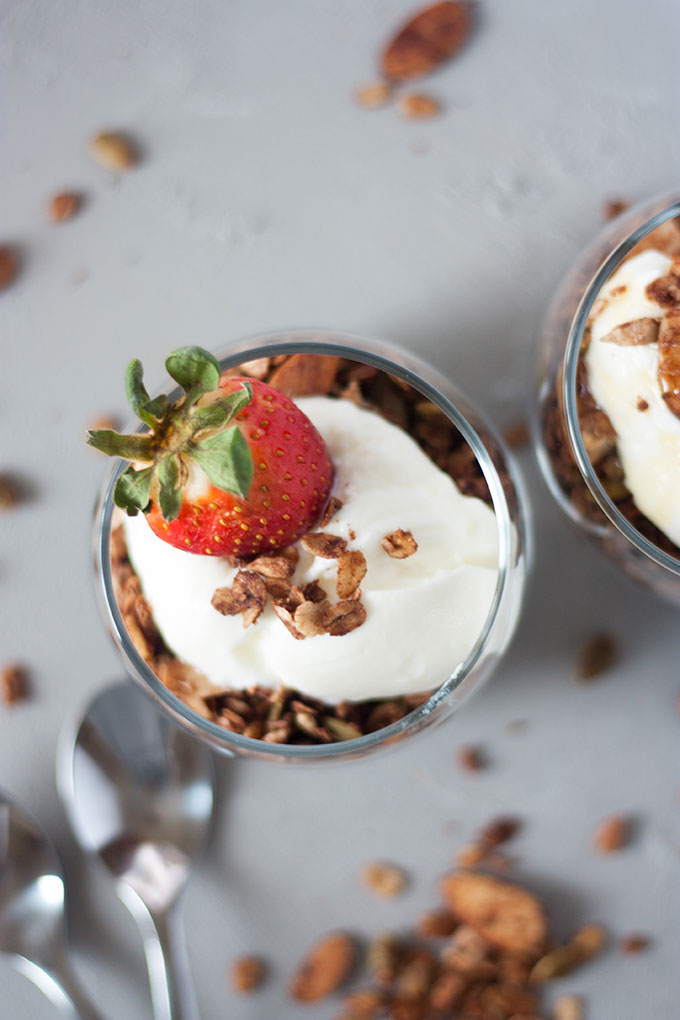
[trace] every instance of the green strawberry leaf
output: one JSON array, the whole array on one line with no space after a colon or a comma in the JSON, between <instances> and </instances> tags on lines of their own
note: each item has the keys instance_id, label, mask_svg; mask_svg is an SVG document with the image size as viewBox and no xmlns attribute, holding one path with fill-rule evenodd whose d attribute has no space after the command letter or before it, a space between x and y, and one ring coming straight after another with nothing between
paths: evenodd
<instances>
[{"instance_id":1,"label":"green strawberry leaf","mask_svg":"<svg viewBox=\"0 0 680 1020\"><path fill-rule=\"evenodd\" d=\"M154 470L153 466L138 471L130 465L119 478L114 493L114 503L126 511L129 516L135 516L139 510L146 512L150 503L150 493Z\"/></svg>"},{"instance_id":2,"label":"green strawberry leaf","mask_svg":"<svg viewBox=\"0 0 680 1020\"><path fill-rule=\"evenodd\" d=\"M238 427L234 426L204 440L190 445L185 452L201 467L215 486L241 498L246 498L252 482L254 467L251 452Z\"/></svg>"},{"instance_id":3,"label":"green strawberry leaf","mask_svg":"<svg viewBox=\"0 0 680 1020\"><path fill-rule=\"evenodd\" d=\"M193 435L204 429L219 429L225 425L245 406L252 400L252 386L244 384L241 388L226 396L219 398L207 406L198 408L193 412L190 419Z\"/></svg>"},{"instance_id":4,"label":"green strawberry leaf","mask_svg":"<svg viewBox=\"0 0 680 1020\"><path fill-rule=\"evenodd\" d=\"M140 359L134 359L128 364L125 375L125 384L127 399L135 414L149 425L153 425L153 418L145 410L145 406L150 400L149 395L143 383L143 367Z\"/></svg>"},{"instance_id":5,"label":"green strawberry leaf","mask_svg":"<svg viewBox=\"0 0 680 1020\"><path fill-rule=\"evenodd\" d=\"M203 393L216 389L219 383L220 375L220 365L214 356L202 348L195 346L187 346L172 352L166 360L166 368L170 376L187 392L186 406L190 406Z\"/></svg>"},{"instance_id":6,"label":"green strawberry leaf","mask_svg":"<svg viewBox=\"0 0 680 1020\"><path fill-rule=\"evenodd\" d=\"M151 436L135 434L129 435L122 435L112 430L90 430L87 435L87 444L109 456L113 456L128 460L152 461L153 457Z\"/></svg>"},{"instance_id":7,"label":"green strawberry leaf","mask_svg":"<svg viewBox=\"0 0 680 1020\"><path fill-rule=\"evenodd\" d=\"M150 416L153 420L153 425L157 421L162 421L168 410L170 405L166 395L162 394L152 400L150 400L141 408L140 412Z\"/></svg>"},{"instance_id":8,"label":"green strawberry leaf","mask_svg":"<svg viewBox=\"0 0 680 1020\"><path fill-rule=\"evenodd\" d=\"M157 469L159 484L159 504L163 518L168 522L176 519L180 513L182 498L180 483L180 471L177 457L171 456L160 461Z\"/></svg>"}]
</instances>

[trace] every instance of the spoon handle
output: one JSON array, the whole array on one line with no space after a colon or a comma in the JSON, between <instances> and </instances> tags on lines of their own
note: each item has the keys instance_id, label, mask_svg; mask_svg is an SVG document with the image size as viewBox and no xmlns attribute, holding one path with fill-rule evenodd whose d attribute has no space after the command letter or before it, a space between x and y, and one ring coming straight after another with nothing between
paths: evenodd
<instances>
[{"instance_id":1,"label":"spoon handle","mask_svg":"<svg viewBox=\"0 0 680 1020\"><path fill-rule=\"evenodd\" d=\"M154 1016L154 1020L200 1020L191 975L181 918L180 901L176 901L170 908L154 911L145 904L130 886L120 883L119 895L136 920L142 937L148 972Z\"/></svg>"},{"instance_id":2,"label":"spoon handle","mask_svg":"<svg viewBox=\"0 0 680 1020\"><path fill-rule=\"evenodd\" d=\"M80 1020L104 1020L103 1015L84 991L65 956L61 955L47 964L38 964L20 956L14 956L13 961L15 968L31 981L61 1013L70 1018L76 1017Z\"/></svg>"}]
</instances>

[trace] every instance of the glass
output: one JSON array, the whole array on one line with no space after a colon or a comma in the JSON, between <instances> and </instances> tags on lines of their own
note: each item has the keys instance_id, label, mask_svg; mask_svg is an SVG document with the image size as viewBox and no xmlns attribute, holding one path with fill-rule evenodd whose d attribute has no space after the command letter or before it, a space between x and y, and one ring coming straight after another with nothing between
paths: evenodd
<instances>
[{"instance_id":1,"label":"glass","mask_svg":"<svg viewBox=\"0 0 680 1020\"><path fill-rule=\"evenodd\" d=\"M680 561L638 530L616 504L613 487L606 488L606 480L600 477L590 460L580 425L577 394L579 363L584 334L591 310L602 288L635 246L654 230L680 215L680 193L661 196L635 207L607 225L579 258L566 277L551 304L541 330L538 363L537 397L532 418L532 432L540 468L553 497L577 528L591 539L610 560L628 576L672 601L680 604Z\"/></svg>"},{"instance_id":2,"label":"glass","mask_svg":"<svg viewBox=\"0 0 680 1020\"><path fill-rule=\"evenodd\" d=\"M448 717L489 676L509 643L518 619L527 570L527 541L526 498L514 466L498 435L448 380L413 356L393 346L350 335L305 330L263 335L245 340L218 354L223 370L254 359L299 352L336 355L382 370L409 383L442 410L469 444L483 472L491 494L498 529L499 553L498 577L492 604L483 628L468 656L424 703L399 721L363 736L338 743L313 745L272 744L232 732L200 716L165 687L138 653L126 629L114 593L110 554L113 506L112 491L124 465L117 464L108 477L96 511L94 553L98 592L105 623L129 675L142 686L175 721L222 752L278 761L317 761L355 758L391 744Z\"/></svg>"}]
</instances>

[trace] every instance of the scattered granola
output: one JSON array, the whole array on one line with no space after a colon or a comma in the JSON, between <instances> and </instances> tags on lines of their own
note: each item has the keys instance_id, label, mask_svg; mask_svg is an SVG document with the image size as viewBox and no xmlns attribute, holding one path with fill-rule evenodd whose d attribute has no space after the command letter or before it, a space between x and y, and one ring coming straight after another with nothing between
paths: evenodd
<instances>
[{"instance_id":1,"label":"scattered granola","mask_svg":"<svg viewBox=\"0 0 680 1020\"><path fill-rule=\"evenodd\" d=\"M0 674L0 686L3 702L7 705L12 705L20 702L24 700L28 697L28 675L25 667L18 664L9 664L3 668Z\"/></svg>"},{"instance_id":2,"label":"scattered granola","mask_svg":"<svg viewBox=\"0 0 680 1020\"><path fill-rule=\"evenodd\" d=\"M613 815L603 820L596 829L593 838L593 846L601 853L606 854L618 851L628 845L632 836L630 819L622 815Z\"/></svg>"},{"instance_id":3,"label":"scattered granola","mask_svg":"<svg viewBox=\"0 0 680 1020\"><path fill-rule=\"evenodd\" d=\"M4 289L12 283L17 274L19 266L19 261L16 253L9 245L0 245L0 289Z\"/></svg>"},{"instance_id":4,"label":"scattered granola","mask_svg":"<svg viewBox=\"0 0 680 1020\"><path fill-rule=\"evenodd\" d=\"M388 44L382 54L381 67L387 78L396 81L403 81L422 76L434 70L460 50L468 39L473 26L472 5L464 2L440 2L421 10L404 25Z\"/></svg>"},{"instance_id":5,"label":"scattered granola","mask_svg":"<svg viewBox=\"0 0 680 1020\"><path fill-rule=\"evenodd\" d=\"M433 937L437 938L446 937L452 935L458 923L454 915L444 909L426 911L421 915L416 924L415 929L418 934L424 937Z\"/></svg>"},{"instance_id":6,"label":"scattered granola","mask_svg":"<svg viewBox=\"0 0 680 1020\"><path fill-rule=\"evenodd\" d=\"M8 474L0 474L0 509L6 510L14 507L21 501L21 493L20 488L14 477Z\"/></svg>"},{"instance_id":7,"label":"scattered granola","mask_svg":"<svg viewBox=\"0 0 680 1020\"><path fill-rule=\"evenodd\" d=\"M649 948L649 937L638 933L630 933L622 938L619 943L619 948L622 953L628 955L634 955L644 951Z\"/></svg>"},{"instance_id":8,"label":"scattered granola","mask_svg":"<svg viewBox=\"0 0 680 1020\"><path fill-rule=\"evenodd\" d=\"M617 642L610 634L600 633L589 638L583 646L577 659L575 670L575 679L580 682L590 682L611 668L617 657Z\"/></svg>"},{"instance_id":9,"label":"scattered granola","mask_svg":"<svg viewBox=\"0 0 680 1020\"><path fill-rule=\"evenodd\" d=\"M354 595L366 574L366 560L364 554L358 550L345 550L338 558L337 591L339 599L348 599Z\"/></svg>"},{"instance_id":10,"label":"scattered granola","mask_svg":"<svg viewBox=\"0 0 680 1020\"><path fill-rule=\"evenodd\" d=\"M428 119L439 115L442 111L441 103L436 99L430 96L422 94L409 93L401 96L398 101L397 106L400 113L405 119L414 120Z\"/></svg>"},{"instance_id":11,"label":"scattered granola","mask_svg":"<svg viewBox=\"0 0 680 1020\"><path fill-rule=\"evenodd\" d=\"M342 507L343 505L342 501L333 496L331 496L325 511L319 525L322 528L326 527Z\"/></svg>"},{"instance_id":12,"label":"scattered granola","mask_svg":"<svg viewBox=\"0 0 680 1020\"><path fill-rule=\"evenodd\" d=\"M357 957L356 947L350 936L341 931L324 936L315 943L300 964L292 978L289 989L292 998L301 1002L317 1001L326 997L344 984L356 963Z\"/></svg>"},{"instance_id":13,"label":"scattered granola","mask_svg":"<svg viewBox=\"0 0 680 1020\"><path fill-rule=\"evenodd\" d=\"M259 956L246 955L237 958L232 962L230 974L232 987L237 993L247 994L251 993L258 989L264 981L266 970L264 962Z\"/></svg>"},{"instance_id":14,"label":"scattered granola","mask_svg":"<svg viewBox=\"0 0 680 1020\"><path fill-rule=\"evenodd\" d=\"M70 219L76 214L82 203L82 196L74 192L63 192L53 196L50 202L48 211L50 219L54 222L62 222Z\"/></svg>"},{"instance_id":15,"label":"scattered granola","mask_svg":"<svg viewBox=\"0 0 680 1020\"><path fill-rule=\"evenodd\" d=\"M94 136L90 142L90 152L100 164L108 169L116 171L125 171L134 167L139 161L139 154L136 147L128 136L118 132L105 132Z\"/></svg>"},{"instance_id":16,"label":"scattered granola","mask_svg":"<svg viewBox=\"0 0 680 1020\"><path fill-rule=\"evenodd\" d=\"M371 862L361 869L360 876L364 884L371 888L380 897L390 898L397 896L405 889L407 882L407 877L404 870L393 865L380 862Z\"/></svg>"},{"instance_id":17,"label":"scattered granola","mask_svg":"<svg viewBox=\"0 0 680 1020\"><path fill-rule=\"evenodd\" d=\"M459 872L445 877L442 881L442 890L448 906L454 915L472 928L488 942L502 950L530 955L541 951L546 940L547 926L543 907L535 896L520 887L490 876L467 872Z\"/></svg>"},{"instance_id":18,"label":"scattered granola","mask_svg":"<svg viewBox=\"0 0 680 1020\"><path fill-rule=\"evenodd\" d=\"M389 83L381 82L376 82L359 87L354 94L355 101L361 108L372 110L383 108L391 101L393 93L392 87Z\"/></svg>"},{"instance_id":19,"label":"scattered granola","mask_svg":"<svg viewBox=\"0 0 680 1020\"><path fill-rule=\"evenodd\" d=\"M249 570L239 570L234 580L231 588L223 587L216 589L211 602L214 608L223 615L234 615L243 614L243 623L244 629L256 622L265 604L267 593L264 582L258 574Z\"/></svg>"},{"instance_id":20,"label":"scattered granola","mask_svg":"<svg viewBox=\"0 0 680 1020\"><path fill-rule=\"evenodd\" d=\"M605 200L602 207L602 217L605 222L611 221L620 215L628 209L630 205L630 201L620 198L611 198Z\"/></svg>"},{"instance_id":21,"label":"scattered granola","mask_svg":"<svg viewBox=\"0 0 680 1020\"><path fill-rule=\"evenodd\" d=\"M303 535L300 541L303 548L315 556L332 559L337 559L346 549L347 543L344 538L323 532L316 532Z\"/></svg>"},{"instance_id":22,"label":"scattered granola","mask_svg":"<svg viewBox=\"0 0 680 1020\"><path fill-rule=\"evenodd\" d=\"M323 621L324 631L333 636L342 636L356 629L366 621L366 609L357 599L345 599L333 605L329 605L324 614Z\"/></svg>"},{"instance_id":23,"label":"scattered granola","mask_svg":"<svg viewBox=\"0 0 680 1020\"><path fill-rule=\"evenodd\" d=\"M573 995L564 995L557 998L554 1003L552 1012L553 1020L584 1020L584 1011L582 1001L580 997Z\"/></svg>"},{"instance_id":24,"label":"scattered granola","mask_svg":"<svg viewBox=\"0 0 680 1020\"><path fill-rule=\"evenodd\" d=\"M398 529L393 532L385 536L382 541L382 547L392 558L403 559L412 555L417 551L418 545L411 532Z\"/></svg>"},{"instance_id":25,"label":"scattered granola","mask_svg":"<svg viewBox=\"0 0 680 1020\"><path fill-rule=\"evenodd\" d=\"M607 940L605 931L601 926L592 924L580 928L567 944L558 946L550 950L536 962L531 971L529 979L533 984L539 984L567 974L599 953L604 947Z\"/></svg>"},{"instance_id":26,"label":"scattered granola","mask_svg":"<svg viewBox=\"0 0 680 1020\"><path fill-rule=\"evenodd\" d=\"M480 747L472 745L464 745L458 749L457 754L458 765L465 771L470 772L479 771L487 767L488 763L485 755Z\"/></svg>"}]
</instances>

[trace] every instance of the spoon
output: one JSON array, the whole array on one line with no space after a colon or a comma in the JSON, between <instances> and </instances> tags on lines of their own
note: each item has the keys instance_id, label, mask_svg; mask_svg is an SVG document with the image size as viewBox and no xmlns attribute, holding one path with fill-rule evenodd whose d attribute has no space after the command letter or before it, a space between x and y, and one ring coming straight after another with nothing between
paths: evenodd
<instances>
[{"instance_id":1,"label":"spoon","mask_svg":"<svg viewBox=\"0 0 680 1020\"><path fill-rule=\"evenodd\" d=\"M0 792L0 951L11 955L14 967L29 978L64 1015L89 1020L101 1020L102 1016L82 990L71 968L67 955L65 913L65 888L62 870L54 847L35 819Z\"/></svg>"},{"instance_id":2,"label":"spoon","mask_svg":"<svg viewBox=\"0 0 680 1020\"><path fill-rule=\"evenodd\" d=\"M155 1020L197 1020L198 1013L181 921L181 898L194 860L203 846L212 815L214 778L211 756L203 746L160 714L143 693L127 683L107 688L94 699L73 733L63 733L58 752L58 786L78 842L86 852L97 855L116 879L116 893L135 918L142 937L148 971Z\"/></svg>"}]
</instances>

